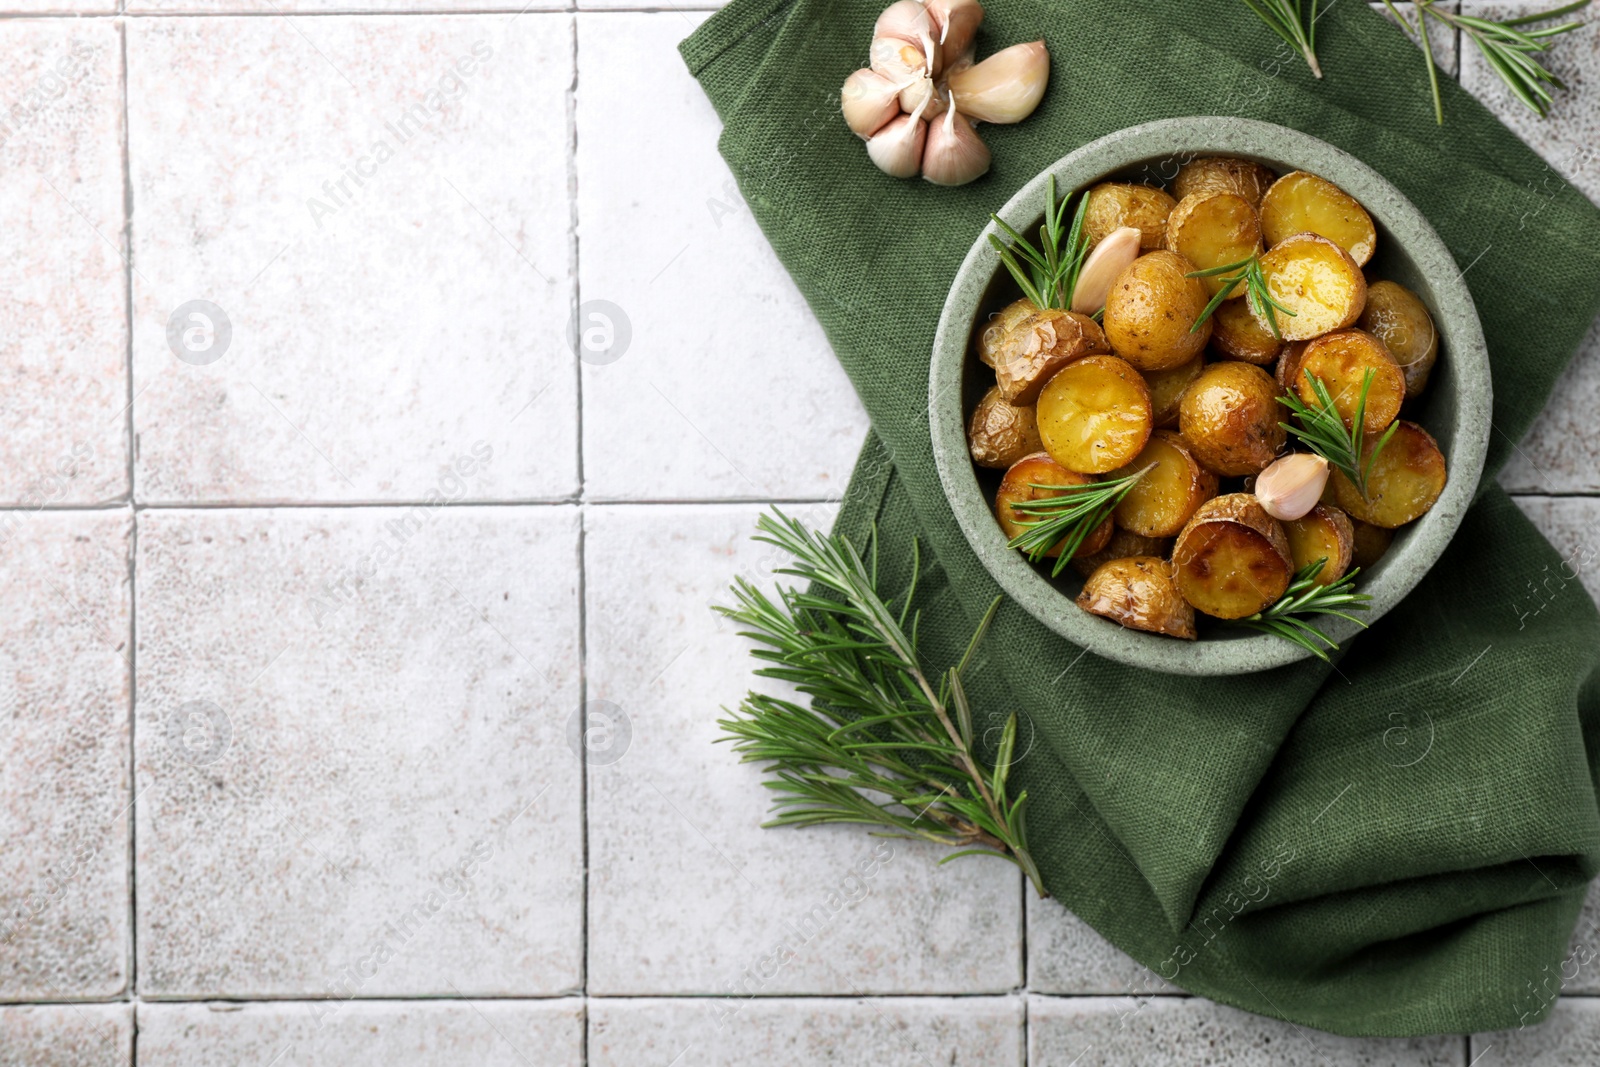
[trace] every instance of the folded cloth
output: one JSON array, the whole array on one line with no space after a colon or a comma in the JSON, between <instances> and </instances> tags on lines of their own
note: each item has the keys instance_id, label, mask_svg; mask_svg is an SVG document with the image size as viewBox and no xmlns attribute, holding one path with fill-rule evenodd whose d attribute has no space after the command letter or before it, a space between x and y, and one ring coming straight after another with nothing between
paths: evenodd
<instances>
[{"instance_id":1,"label":"folded cloth","mask_svg":"<svg viewBox=\"0 0 1600 1067\"><path fill-rule=\"evenodd\" d=\"M979 36L979 54L1042 36L1052 53L1052 83L1038 111L1021 125L982 127L995 159L988 176L956 190L881 175L838 115L838 86L864 56L882 0L733 0L680 47L725 123L720 147L751 210L825 329L873 422L836 528L861 545L876 526L888 589L921 541L922 644L934 664L953 660L998 589L964 540L944 497L931 454L926 395L934 326L957 267L991 212L1052 161L1098 136L1145 121L1194 114L1237 114L1299 128L1351 152L1383 173L1427 215L1466 271L1492 355L1495 397L1493 442L1480 495L1443 558L1404 603L1351 643L1336 669L1311 660L1268 673L1210 679L1169 676L1087 656L1010 603L1003 606L967 688L987 714L1023 713L1023 757L1012 777L1030 792L1029 841L1051 895L1164 980L1227 1004L1338 1033L1396 1036L1509 1028L1542 1019L1600 850L1594 768L1600 718L1600 619L1575 574L1595 553L1563 560L1492 481L1600 310L1600 214L1468 95L1445 82L1446 126L1434 125L1422 59L1399 30L1355 0L1328 7L1318 26L1322 82L1238 3L994 0Z\"/></svg>"}]
</instances>

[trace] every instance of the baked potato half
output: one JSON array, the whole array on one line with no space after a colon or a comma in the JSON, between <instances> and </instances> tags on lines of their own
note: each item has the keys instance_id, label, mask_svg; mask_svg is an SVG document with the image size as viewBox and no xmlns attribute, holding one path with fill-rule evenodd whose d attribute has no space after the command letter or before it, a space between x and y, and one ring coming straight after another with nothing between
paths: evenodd
<instances>
[{"instance_id":1,"label":"baked potato half","mask_svg":"<svg viewBox=\"0 0 1600 1067\"><path fill-rule=\"evenodd\" d=\"M1371 284L1368 288L1365 308L1359 321L1360 327L1379 339L1387 348L1404 373L1407 398L1417 396L1425 388L1438 354L1438 334L1431 316L1422 302L1413 292L1391 281L1383 280Z\"/></svg>"},{"instance_id":2,"label":"baked potato half","mask_svg":"<svg viewBox=\"0 0 1600 1067\"><path fill-rule=\"evenodd\" d=\"M1126 226L1138 229L1141 234L1141 250L1148 251L1163 247L1167 219L1176 202L1168 193L1156 187L1136 184L1107 182L1092 187L1087 194L1088 200L1084 218L1084 226L1091 248L1118 228Z\"/></svg>"},{"instance_id":3,"label":"baked potato half","mask_svg":"<svg viewBox=\"0 0 1600 1067\"><path fill-rule=\"evenodd\" d=\"M1152 430L1152 414L1148 389L1141 375L1126 362L1113 356L1096 355L1073 361L1055 374L1040 393L1037 406L1037 422L1044 448L1053 459L1067 469L1085 474L1102 474L1126 465L1144 448Z\"/></svg>"},{"instance_id":4,"label":"baked potato half","mask_svg":"<svg viewBox=\"0 0 1600 1067\"><path fill-rule=\"evenodd\" d=\"M1259 207L1262 229L1269 246L1274 246L1293 235L1308 232L1323 236L1340 246L1358 266L1363 266L1371 259L1376 246L1377 235L1371 217L1360 203L1333 183L1309 172L1294 171L1278 179L1263 195Z\"/></svg>"},{"instance_id":5,"label":"baked potato half","mask_svg":"<svg viewBox=\"0 0 1600 1067\"><path fill-rule=\"evenodd\" d=\"M997 353L994 366L997 386L1002 397L1013 404L1032 404L1050 377L1067 364L1090 354L1108 352L1109 347L1101 327L1089 316L1058 309L1042 309L1021 320L1011 328Z\"/></svg>"},{"instance_id":6,"label":"baked potato half","mask_svg":"<svg viewBox=\"0 0 1600 1067\"><path fill-rule=\"evenodd\" d=\"M1117 505L1114 514L1118 527L1150 538L1166 538L1178 534L1199 506L1216 495L1219 483L1217 475L1201 465L1181 435L1170 430L1157 430L1137 457L1114 476L1131 475L1150 467Z\"/></svg>"},{"instance_id":7,"label":"baked potato half","mask_svg":"<svg viewBox=\"0 0 1600 1067\"><path fill-rule=\"evenodd\" d=\"M1372 371L1372 381L1368 389L1363 425L1367 432L1377 432L1386 428L1397 417L1406 392L1403 372L1382 341L1362 330L1353 328L1332 332L1307 342L1298 364L1295 389L1300 399L1311 408L1319 402L1309 376L1322 381L1346 427L1352 426L1361 399L1363 382L1368 371Z\"/></svg>"},{"instance_id":8,"label":"baked potato half","mask_svg":"<svg viewBox=\"0 0 1600 1067\"><path fill-rule=\"evenodd\" d=\"M1183 392L1200 374L1204 367L1204 359L1201 354L1185 363L1167 370L1142 372L1150 393L1154 426L1159 427L1172 427L1177 425L1179 404Z\"/></svg>"},{"instance_id":9,"label":"baked potato half","mask_svg":"<svg viewBox=\"0 0 1600 1067\"><path fill-rule=\"evenodd\" d=\"M1286 443L1286 432L1279 423L1285 413L1277 399L1279 392L1276 382L1262 368L1241 362L1227 361L1207 365L1181 398L1179 412L1179 431L1200 463L1217 474L1235 476L1255 474L1270 464Z\"/></svg>"},{"instance_id":10,"label":"baked potato half","mask_svg":"<svg viewBox=\"0 0 1600 1067\"><path fill-rule=\"evenodd\" d=\"M1391 530L1419 518L1431 508L1441 494L1447 479L1445 458L1431 434L1414 422L1399 420L1393 436L1374 460L1367 477L1367 495L1364 499L1353 482L1336 469L1330 476L1339 506L1354 519ZM1369 433L1364 447L1368 456L1379 435Z\"/></svg>"},{"instance_id":11,"label":"baked potato half","mask_svg":"<svg viewBox=\"0 0 1600 1067\"><path fill-rule=\"evenodd\" d=\"M1253 208L1258 206L1264 194L1277 178L1275 173L1261 164L1243 159L1228 157L1201 157L1181 165L1173 178L1169 190L1174 197L1181 199L1192 195L1225 192L1243 197Z\"/></svg>"},{"instance_id":12,"label":"baked potato half","mask_svg":"<svg viewBox=\"0 0 1600 1067\"><path fill-rule=\"evenodd\" d=\"M1181 595L1173 581L1172 564L1154 555L1111 560L1100 565L1085 581L1075 603L1085 611L1106 618L1128 628L1190 640L1196 639L1194 609Z\"/></svg>"},{"instance_id":13,"label":"baked potato half","mask_svg":"<svg viewBox=\"0 0 1600 1067\"><path fill-rule=\"evenodd\" d=\"M1260 611L1283 596L1293 576L1292 554L1282 525L1270 516L1250 494L1237 493L1215 497L1199 507L1178 537L1173 554L1174 579L1183 598L1202 613L1225 619L1244 618Z\"/></svg>"},{"instance_id":14,"label":"baked potato half","mask_svg":"<svg viewBox=\"0 0 1600 1067\"><path fill-rule=\"evenodd\" d=\"M1387 551L1394 538L1394 531L1357 520L1352 520L1354 526L1352 565L1367 570L1376 564Z\"/></svg>"},{"instance_id":15,"label":"baked potato half","mask_svg":"<svg viewBox=\"0 0 1600 1067\"><path fill-rule=\"evenodd\" d=\"M1165 247L1189 260L1196 270L1208 270L1244 260L1262 251L1262 232L1255 210L1245 198L1230 192L1190 194L1178 202L1168 217ZM1211 298L1224 288L1223 276L1217 275L1198 279ZM1245 287L1237 284L1229 294L1229 301L1245 296Z\"/></svg>"},{"instance_id":16,"label":"baked potato half","mask_svg":"<svg viewBox=\"0 0 1600 1067\"><path fill-rule=\"evenodd\" d=\"M1366 302L1366 282L1359 266L1340 246L1327 238L1311 233L1299 233L1285 238L1273 246L1260 260L1262 274L1268 290L1276 301L1288 310L1288 314L1272 312L1284 341L1306 340L1355 324Z\"/></svg>"},{"instance_id":17,"label":"baked potato half","mask_svg":"<svg viewBox=\"0 0 1600 1067\"><path fill-rule=\"evenodd\" d=\"M1013 405L1002 397L998 386L993 386L985 393L974 410L968 425L969 452L974 462L981 466L1000 469L1008 468L1025 456L1042 450L1043 446L1037 427L1035 408L1031 405Z\"/></svg>"},{"instance_id":18,"label":"baked potato half","mask_svg":"<svg viewBox=\"0 0 1600 1067\"><path fill-rule=\"evenodd\" d=\"M1209 347L1219 357L1266 367L1277 359L1285 346L1250 310L1247 300L1226 300L1213 312L1212 320L1214 324Z\"/></svg>"},{"instance_id":19,"label":"baked potato half","mask_svg":"<svg viewBox=\"0 0 1600 1067\"><path fill-rule=\"evenodd\" d=\"M1289 543L1294 569L1298 571L1320 559L1327 560L1315 579L1317 585L1329 585L1341 578L1350 569L1354 548L1354 523L1343 510L1323 504L1319 504L1299 519L1282 522Z\"/></svg>"},{"instance_id":20,"label":"baked potato half","mask_svg":"<svg viewBox=\"0 0 1600 1067\"><path fill-rule=\"evenodd\" d=\"M1013 539L1026 532L1030 524L1040 521L1038 517L1014 510L1013 505L1022 502L1061 496L1063 492L1039 486L1072 486L1089 484L1093 479L1062 467L1045 453L1041 452L1023 458L1011 466L1003 477L995 498L995 514L998 522L1008 539ZM1113 532L1114 522L1109 514L1080 544L1073 558L1090 555L1103 549ZM1049 558L1059 557L1064 546L1064 541L1052 547L1045 555Z\"/></svg>"},{"instance_id":21,"label":"baked potato half","mask_svg":"<svg viewBox=\"0 0 1600 1067\"><path fill-rule=\"evenodd\" d=\"M1141 255L1118 276L1106 300L1103 318L1105 335L1113 353L1142 371L1165 370L1185 364L1203 351L1213 326L1209 318L1197 329L1192 329L1211 298L1200 279L1187 277L1195 268L1189 261L1172 251L1160 250Z\"/></svg>"}]
</instances>

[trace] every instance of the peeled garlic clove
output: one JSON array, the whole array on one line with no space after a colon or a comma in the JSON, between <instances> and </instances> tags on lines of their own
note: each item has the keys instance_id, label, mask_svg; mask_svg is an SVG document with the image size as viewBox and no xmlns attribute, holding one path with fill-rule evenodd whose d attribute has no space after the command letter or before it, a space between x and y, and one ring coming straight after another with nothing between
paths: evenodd
<instances>
[{"instance_id":1,"label":"peeled garlic clove","mask_svg":"<svg viewBox=\"0 0 1600 1067\"><path fill-rule=\"evenodd\" d=\"M916 111L920 107L926 107L925 118L932 120L944 112L946 105L946 99L938 94L935 83L931 78L921 77L902 90L899 96L899 107L907 113Z\"/></svg>"},{"instance_id":2,"label":"peeled garlic clove","mask_svg":"<svg viewBox=\"0 0 1600 1067\"><path fill-rule=\"evenodd\" d=\"M953 94L956 108L972 119L995 123L1014 123L1026 118L1037 106L1047 86L1049 77L1049 54L1042 40L1012 46L949 78L947 84Z\"/></svg>"},{"instance_id":3,"label":"peeled garlic clove","mask_svg":"<svg viewBox=\"0 0 1600 1067\"><path fill-rule=\"evenodd\" d=\"M896 0L879 17L874 28L874 38L897 38L916 45L930 62L932 76L938 77L940 65L939 50L934 41L936 27L927 8L917 0Z\"/></svg>"},{"instance_id":4,"label":"peeled garlic clove","mask_svg":"<svg viewBox=\"0 0 1600 1067\"><path fill-rule=\"evenodd\" d=\"M928 74L926 57L921 46L898 37L885 36L873 38L869 53L871 69L894 83L903 84Z\"/></svg>"},{"instance_id":5,"label":"peeled garlic clove","mask_svg":"<svg viewBox=\"0 0 1600 1067\"><path fill-rule=\"evenodd\" d=\"M1096 245L1083 264L1074 291L1070 310L1083 314L1091 314L1103 307L1117 276L1140 255L1142 233L1137 227L1120 227L1109 234Z\"/></svg>"},{"instance_id":6,"label":"peeled garlic clove","mask_svg":"<svg viewBox=\"0 0 1600 1067\"><path fill-rule=\"evenodd\" d=\"M930 122L922 159L922 174L925 179L937 185L954 186L965 184L986 173L990 166L991 154L968 120L953 107L947 107L942 121Z\"/></svg>"},{"instance_id":7,"label":"peeled garlic clove","mask_svg":"<svg viewBox=\"0 0 1600 1067\"><path fill-rule=\"evenodd\" d=\"M1323 457L1309 453L1298 453L1285 456L1275 461L1257 475L1253 492L1265 511L1274 518L1287 521L1301 518L1317 505L1329 476L1329 464Z\"/></svg>"},{"instance_id":8,"label":"peeled garlic clove","mask_svg":"<svg viewBox=\"0 0 1600 1067\"><path fill-rule=\"evenodd\" d=\"M944 74L947 84L949 79L971 68L976 62L975 56L976 48L975 44L969 44L965 51L955 56L947 58Z\"/></svg>"},{"instance_id":9,"label":"peeled garlic clove","mask_svg":"<svg viewBox=\"0 0 1600 1067\"><path fill-rule=\"evenodd\" d=\"M852 73L846 80L841 90L841 110L850 129L864 139L868 138L901 111L900 94L902 90L900 85L869 69L863 68Z\"/></svg>"},{"instance_id":10,"label":"peeled garlic clove","mask_svg":"<svg viewBox=\"0 0 1600 1067\"><path fill-rule=\"evenodd\" d=\"M868 156L884 173L897 178L909 178L916 175L920 167L927 134L927 126L922 117L922 107L910 114L903 114L893 119L867 141Z\"/></svg>"},{"instance_id":11,"label":"peeled garlic clove","mask_svg":"<svg viewBox=\"0 0 1600 1067\"><path fill-rule=\"evenodd\" d=\"M937 36L946 70L972 46L975 33L984 18L984 10L979 0L928 0L926 7L927 13L938 30Z\"/></svg>"}]
</instances>

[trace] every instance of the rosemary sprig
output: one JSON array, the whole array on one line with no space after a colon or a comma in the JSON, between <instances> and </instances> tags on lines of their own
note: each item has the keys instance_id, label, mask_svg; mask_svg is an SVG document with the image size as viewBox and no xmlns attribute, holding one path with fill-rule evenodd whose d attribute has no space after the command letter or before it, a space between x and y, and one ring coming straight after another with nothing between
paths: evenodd
<instances>
[{"instance_id":1,"label":"rosemary sprig","mask_svg":"<svg viewBox=\"0 0 1600 1067\"><path fill-rule=\"evenodd\" d=\"M1298 427L1285 422L1278 424L1298 438L1310 449L1349 478L1363 498L1367 499L1367 480L1373 464L1398 427L1398 422L1392 423L1376 441L1367 455L1363 454L1366 445L1364 427L1367 399L1375 371L1369 367L1364 374L1359 398L1349 427L1339 413L1325 383L1306 369L1303 374L1312 388L1317 403L1308 407L1293 390L1278 398L1301 421Z\"/></svg>"},{"instance_id":2,"label":"rosemary sprig","mask_svg":"<svg viewBox=\"0 0 1600 1067\"><path fill-rule=\"evenodd\" d=\"M1152 469L1153 463L1139 471L1121 478L1078 485L1053 485L1030 482L1032 488L1058 492L1056 496L1011 503L1011 511L1039 517L1033 521L1017 521L1029 529L1008 541L1008 547L1022 550L1033 563L1044 558L1055 545L1062 544L1062 549L1051 571L1052 577L1059 575L1086 538L1102 523L1145 473Z\"/></svg>"},{"instance_id":3,"label":"rosemary sprig","mask_svg":"<svg viewBox=\"0 0 1600 1067\"><path fill-rule=\"evenodd\" d=\"M1295 318L1295 313L1274 298L1266 284L1258 255L1253 254L1246 259L1204 270L1187 273L1184 277L1201 278L1225 275L1222 279L1223 286L1213 297L1192 326L1190 332L1196 332L1202 325L1242 282L1246 287L1246 299L1252 312L1266 320L1275 338L1281 341L1282 337L1276 318L1277 311Z\"/></svg>"},{"instance_id":4,"label":"rosemary sprig","mask_svg":"<svg viewBox=\"0 0 1600 1067\"><path fill-rule=\"evenodd\" d=\"M1315 27L1319 17L1317 0L1304 4L1299 0L1244 0L1245 4L1275 33L1303 56L1314 76L1320 80L1323 76L1315 51Z\"/></svg>"},{"instance_id":5,"label":"rosemary sprig","mask_svg":"<svg viewBox=\"0 0 1600 1067\"><path fill-rule=\"evenodd\" d=\"M1530 56L1548 50L1547 39L1579 29L1587 23L1577 21L1527 30L1517 28L1550 20L1586 8L1591 0L1578 0L1553 9L1504 20L1491 20L1463 14L1454 14L1436 7L1435 0L1415 0L1414 23L1401 14L1390 0L1384 0L1385 5L1398 23L1420 42L1427 67L1437 124L1443 124L1444 114L1436 63L1426 31L1426 15L1455 30L1471 41L1488 64L1519 100L1541 117L1546 117L1552 97L1546 86L1566 89L1565 83Z\"/></svg>"},{"instance_id":6,"label":"rosemary sprig","mask_svg":"<svg viewBox=\"0 0 1600 1067\"><path fill-rule=\"evenodd\" d=\"M1337 651L1338 644L1321 630L1298 616L1329 615L1350 620L1365 629L1367 624L1344 611L1369 611L1370 595L1354 592L1353 582L1361 568L1353 569L1336 581L1325 586L1316 584L1315 579L1328 561L1322 557L1298 571L1283 596L1267 609L1237 621L1242 625L1274 635L1306 648L1325 661L1330 661L1326 651Z\"/></svg>"},{"instance_id":7,"label":"rosemary sprig","mask_svg":"<svg viewBox=\"0 0 1600 1067\"><path fill-rule=\"evenodd\" d=\"M1040 308L1069 309L1083 263L1089 252L1088 235L1082 227L1088 201L1087 194L1081 196L1069 229L1063 226L1070 198L1056 202L1054 175L1047 180L1046 208L1038 247L996 215L990 215L993 222L1011 238L1009 246L994 234L988 235L1002 261L1027 298Z\"/></svg>"},{"instance_id":8,"label":"rosemary sprig","mask_svg":"<svg viewBox=\"0 0 1600 1067\"><path fill-rule=\"evenodd\" d=\"M746 627L743 634L761 645L752 654L769 664L754 673L793 684L810 702L803 704L752 691L719 725L744 762L765 762L772 775L764 784L776 794L769 826L805 826L826 823L865 824L885 835L921 839L958 849L940 863L965 855L998 855L1018 865L1043 897L1046 889L1026 845L1026 791L1012 797L1007 780L1014 761L1018 721L1014 712L1004 724L993 766L985 764L975 752L974 714L961 681L1001 601L991 605L958 664L931 680L915 646L919 618L911 609L920 561L914 556L912 579L897 613L878 591L876 538L870 543L867 563L846 538L815 533L777 510L759 519L757 539L792 555L794 564L777 572L802 579L818 592L781 588L775 601L741 577L732 589L737 605L716 610Z\"/></svg>"}]
</instances>

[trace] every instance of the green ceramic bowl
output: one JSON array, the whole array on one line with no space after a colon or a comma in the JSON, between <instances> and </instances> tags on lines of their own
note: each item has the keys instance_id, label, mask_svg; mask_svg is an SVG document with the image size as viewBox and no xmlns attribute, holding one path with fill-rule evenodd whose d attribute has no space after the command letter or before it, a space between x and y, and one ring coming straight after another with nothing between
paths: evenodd
<instances>
[{"instance_id":1,"label":"green ceramic bowl","mask_svg":"<svg viewBox=\"0 0 1600 1067\"><path fill-rule=\"evenodd\" d=\"M1423 518L1401 529L1383 560L1359 578L1359 588L1373 598L1364 621L1373 622L1401 600L1439 558L1472 500L1482 473L1490 426L1492 391L1487 353L1473 302L1452 255L1421 213L1389 182L1353 156L1302 132L1266 123L1225 117L1196 117L1158 121L1112 133L1073 152L1030 181L998 214L1023 233L1036 233L1042 219L1047 177L1054 175L1059 194L1073 193L1101 180L1165 181L1187 159L1213 154L1252 158L1282 173L1300 168L1326 177L1358 199L1372 216L1378 232L1378 253L1366 268L1370 279L1389 278L1419 294L1440 331L1440 354L1426 392L1404 412L1432 432L1447 457L1448 481L1440 500ZM929 388L932 444L946 495L970 545L1010 598L1071 642L1109 659L1164 672L1194 675L1224 675L1266 670L1310 657L1309 651L1281 639L1200 616L1200 638L1191 642L1131 630L1079 610L1072 602L1082 583L1070 569L1056 579L1008 547L990 509L1000 473L975 468L967 453L964 424L993 377L972 355L975 330L994 312L1019 295L990 242L992 223L971 247L943 308L934 345ZM1338 618L1325 618L1318 624L1346 650L1361 628Z\"/></svg>"}]
</instances>

